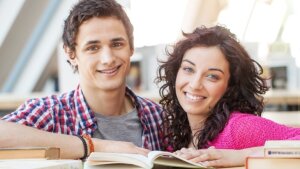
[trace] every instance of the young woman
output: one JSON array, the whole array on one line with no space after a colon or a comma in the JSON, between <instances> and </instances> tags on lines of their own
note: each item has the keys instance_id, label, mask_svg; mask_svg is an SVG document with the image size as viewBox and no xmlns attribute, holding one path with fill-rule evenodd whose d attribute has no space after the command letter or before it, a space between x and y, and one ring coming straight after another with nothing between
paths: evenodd
<instances>
[{"instance_id":1,"label":"young woman","mask_svg":"<svg viewBox=\"0 0 300 169\"><path fill-rule=\"evenodd\" d=\"M220 167L221 166L239 166L244 165L245 159L249 154L262 148L266 140L300 139L300 129L296 128L291 128L260 117L264 107L263 99L262 95L268 90L264 78L260 76L262 72L262 68L257 62L253 60L231 32L226 28L219 26L215 26L210 28L202 27L198 28L193 32L188 34L184 34L185 38L175 44L171 52L166 51L169 57L159 68L159 74L157 79L157 83L162 83L160 90L160 94L162 98L161 103L166 114L164 120L166 136L165 140L173 151L185 158L190 159L196 162L203 162L208 166Z\"/></svg>"}]
</instances>

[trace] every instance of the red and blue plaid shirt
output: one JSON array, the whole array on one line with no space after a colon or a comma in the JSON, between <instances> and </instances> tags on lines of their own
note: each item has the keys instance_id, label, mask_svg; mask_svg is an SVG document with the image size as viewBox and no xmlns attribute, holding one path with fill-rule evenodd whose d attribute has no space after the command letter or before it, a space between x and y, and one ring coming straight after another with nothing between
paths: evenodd
<instances>
[{"instance_id":1,"label":"red and blue plaid shirt","mask_svg":"<svg viewBox=\"0 0 300 169\"><path fill-rule=\"evenodd\" d=\"M97 124L94 112L91 110L86 101L79 85L76 90L60 95L52 95L47 97L41 98L29 99L15 111L1 118L4 120L18 123L33 127L50 132L72 135L80 135L84 133L92 136L94 131L97 129ZM142 127L142 139L143 147L152 150L162 150L163 148L162 141L163 137L161 128L162 124L162 108L156 103L147 99L137 96L128 88L126 88L126 95L130 96L133 101L138 112Z\"/></svg>"}]
</instances>

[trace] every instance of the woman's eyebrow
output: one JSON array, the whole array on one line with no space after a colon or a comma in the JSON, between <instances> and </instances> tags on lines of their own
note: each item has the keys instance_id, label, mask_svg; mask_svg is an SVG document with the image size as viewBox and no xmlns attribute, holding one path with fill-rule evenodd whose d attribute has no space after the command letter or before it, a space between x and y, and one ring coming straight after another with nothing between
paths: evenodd
<instances>
[{"instance_id":1,"label":"woman's eyebrow","mask_svg":"<svg viewBox=\"0 0 300 169\"><path fill-rule=\"evenodd\" d=\"M209 68L208 70L214 71L218 71L224 74L224 71L220 70L222 69L216 68Z\"/></svg>"}]
</instances>

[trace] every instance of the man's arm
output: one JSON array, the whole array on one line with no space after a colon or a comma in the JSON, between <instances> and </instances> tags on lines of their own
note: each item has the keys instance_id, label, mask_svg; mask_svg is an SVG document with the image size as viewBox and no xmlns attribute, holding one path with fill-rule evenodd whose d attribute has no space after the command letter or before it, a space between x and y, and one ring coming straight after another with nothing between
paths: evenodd
<instances>
[{"instance_id":1,"label":"man's arm","mask_svg":"<svg viewBox=\"0 0 300 169\"><path fill-rule=\"evenodd\" d=\"M31 146L48 147L56 147L60 148L61 154L60 153L61 158L68 159L78 159L82 157L84 153L82 141L76 136L54 133L45 131L23 125L10 122L5 122L7 121L0 120L0 148L9 147L22 147L26 146L33 147ZM112 152L134 153L146 155L149 151L149 150L135 146L133 143L128 142L105 140L98 139L92 138L95 146L95 151Z\"/></svg>"},{"instance_id":2,"label":"man's arm","mask_svg":"<svg viewBox=\"0 0 300 169\"><path fill-rule=\"evenodd\" d=\"M83 147L81 140L75 136L53 133L36 129L37 128L30 127L23 125L10 122L5 122L7 121L0 120L0 148L8 147L6 148L17 147L22 147L26 146L33 147L31 146L48 147L59 147L61 152L61 158L73 159L77 159L82 157L84 152Z\"/></svg>"}]
</instances>

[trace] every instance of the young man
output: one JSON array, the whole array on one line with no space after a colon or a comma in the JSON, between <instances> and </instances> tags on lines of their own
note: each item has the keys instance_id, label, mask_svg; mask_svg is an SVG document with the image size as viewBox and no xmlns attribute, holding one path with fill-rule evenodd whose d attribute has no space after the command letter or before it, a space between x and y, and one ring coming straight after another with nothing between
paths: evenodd
<instances>
[{"instance_id":1,"label":"young man","mask_svg":"<svg viewBox=\"0 0 300 169\"><path fill-rule=\"evenodd\" d=\"M84 134L91 136L95 151L118 152L123 152L145 154L150 150L162 150L162 145L161 140L162 135L161 124L161 109L159 105L149 100L144 99L135 95L130 89L126 87L125 80L127 74L130 68L130 58L134 52L133 39L133 28L128 17L120 5L113 0L81 0L74 6L65 22L63 37L64 48L68 56L68 61L79 75L79 86L73 91L59 95L55 95L43 98L32 99L27 101L14 112L2 118L8 122L0 121L0 147L32 146L52 146L61 148L61 158L81 158L88 155L85 144L89 144L88 139L84 139L80 136ZM14 124L9 122L15 122L23 125Z\"/></svg>"}]
</instances>

